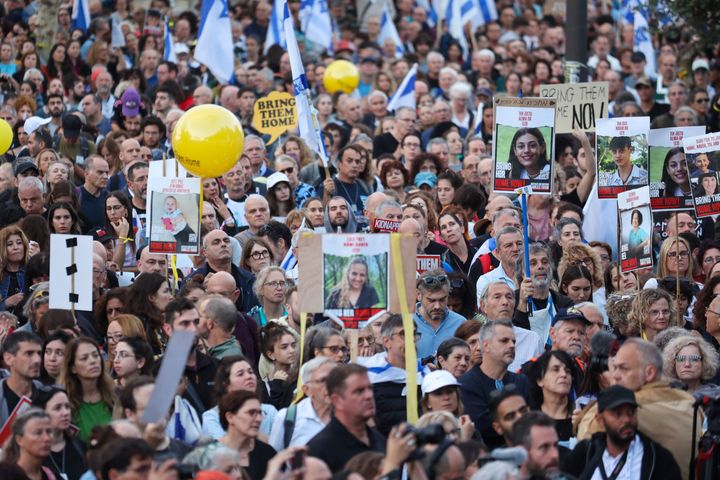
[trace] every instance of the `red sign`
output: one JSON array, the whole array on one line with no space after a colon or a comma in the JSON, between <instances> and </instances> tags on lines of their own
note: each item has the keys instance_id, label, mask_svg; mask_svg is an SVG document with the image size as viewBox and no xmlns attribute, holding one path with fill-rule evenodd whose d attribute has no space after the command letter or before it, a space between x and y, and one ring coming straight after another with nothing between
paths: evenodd
<instances>
[{"instance_id":1,"label":"red sign","mask_svg":"<svg viewBox=\"0 0 720 480\"><path fill-rule=\"evenodd\" d=\"M376 232L390 233L394 233L398 231L401 221L391 220L386 219L376 218L373 223L373 230Z\"/></svg>"},{"instance_id":2,"label":"red sign","mask_svg":"<svg viewBox=\"0 0 720 480\"><path fill-rule=\"evenodd\" d=\"M417 255L416 260L416 269L419 275L426 271L439 269L441 268L440 255Z\"/></svg>"}]
</instances>

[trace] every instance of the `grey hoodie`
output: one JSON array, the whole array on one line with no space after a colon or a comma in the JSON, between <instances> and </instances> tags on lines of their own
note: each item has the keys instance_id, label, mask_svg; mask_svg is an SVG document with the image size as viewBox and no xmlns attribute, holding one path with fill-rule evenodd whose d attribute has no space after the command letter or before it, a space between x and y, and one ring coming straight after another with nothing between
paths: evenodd
<instances>
[{"instance_id":1,"label":"grey hoodie","mask_svg":"<svg viewBox=\"0 0 720 480\"><path fill-rule=\"evenodd\" d=\"M338 198L342 199L346 204L348 211L348 222L346 226L342 229L343 233L357 233L357 222L355 214L353 208L345 198L337 196L330 199L332 200ZM337 233L337 227L333 227L330 222L329 217L329 202L325 207L325 228L327 233Z\"/></svg>"}]
</instances>

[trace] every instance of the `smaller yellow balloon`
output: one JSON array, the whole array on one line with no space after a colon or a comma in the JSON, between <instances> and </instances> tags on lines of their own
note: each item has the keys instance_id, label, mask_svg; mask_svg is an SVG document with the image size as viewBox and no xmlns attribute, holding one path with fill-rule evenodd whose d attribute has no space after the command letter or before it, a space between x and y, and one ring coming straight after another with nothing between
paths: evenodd
<instances>
[{"instance_id":1,"label":"smaller yellow balloon","mask_svg":"<svg viewBox=\"0 0 720 480\"><path fill-rule=\"evenodd\" d=\"M0 155L6 153L12 144L13 139L13 135L12 128L7 121L0 119Z\"/></svg>"},{"instance_id":2,"label":"smaller yellow balloon","mask_svg":"<svg viewBox=\"0 0 720 480\"><path fill-rule=\"evenodd\" d=\"M239 159L243 151L244 139L244 133L238 118L228 110L220 106L214 105L200 105L192 108L183 114L178 121L172 135L172 145L174 153L179 162L193 175L201 177L219 177L231 169Z\"/></svg>"},{"instance_id":3,"label":"smaller yellow balloon","mask_svg":"<svg viewBox=\"0 0 720 480\"><path fill-rule=\"evenodd\" d=\"M334 93L340 91L350 94L359 86L360 77L358 68L352 63L346 60L336 60L329 65L325 71L323 77L323 82L326 89L329 93Z\"/></svg>"}]
</instances>

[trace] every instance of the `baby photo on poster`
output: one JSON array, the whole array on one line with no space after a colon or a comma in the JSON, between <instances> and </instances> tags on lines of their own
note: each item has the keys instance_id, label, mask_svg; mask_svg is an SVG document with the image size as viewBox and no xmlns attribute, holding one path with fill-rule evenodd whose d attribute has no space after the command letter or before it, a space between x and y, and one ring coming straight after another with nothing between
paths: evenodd
<instances>
[{"instance_id":1,"label":"baby photo on poster","mask_svg":"<svg viewBox=\"0 0 720 480\"><path fill-rule=\"evenodd\" d=\"M148 183L148 192L150 208L148 215L148 229L149 247L151 252L171 254L179 253L188 254L199 254L200 226L199 202L200 198L200 178L151 177Z\"/></svg>"},{"instance_id":2,"label":"baby photo on poster","mask_svg":"<svg viewBox=\"0 0 720 480\"><path fill-rule=\"evenodd\" d=\"M494 191L512 192L519 188L530 185L534 193L547 194L551 192L553 178L552 169L552 160L554 156L555 110L555 100L540 98L499 98L495 106L495 141L493 145L494 165Z\"/></svg>"}]
</instances>

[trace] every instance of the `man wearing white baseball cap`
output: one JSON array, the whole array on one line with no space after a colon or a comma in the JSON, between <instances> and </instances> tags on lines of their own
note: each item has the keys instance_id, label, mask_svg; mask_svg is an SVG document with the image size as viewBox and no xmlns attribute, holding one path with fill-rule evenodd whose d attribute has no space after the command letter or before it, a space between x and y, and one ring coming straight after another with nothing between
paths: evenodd
<instances>
[{"instance_id":1,"label":"man wearing white baseball cap","mask_svg":"<svg viewBox=\"0 0 720 480\"><path fill-rule=\"evenodd\" d=\"M42 118L37 116L31 116L25 120L24 125L25 134L29 135L36 131L39 128L48 124L52 121L51 117L46 118Z\"/></svg>"}]
</instances>

